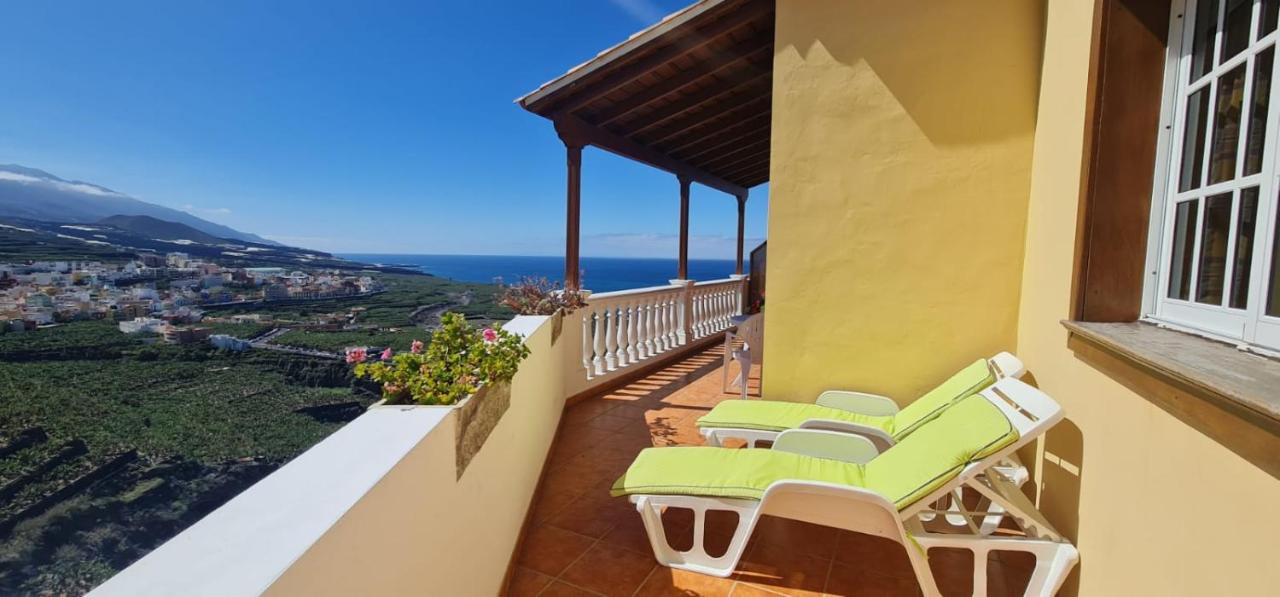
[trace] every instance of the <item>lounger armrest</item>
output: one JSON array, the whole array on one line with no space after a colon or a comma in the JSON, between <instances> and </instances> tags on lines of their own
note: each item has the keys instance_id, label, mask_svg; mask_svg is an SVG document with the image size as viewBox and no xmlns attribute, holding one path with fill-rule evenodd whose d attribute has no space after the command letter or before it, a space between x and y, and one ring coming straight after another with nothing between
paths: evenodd
<instances>
[{"instance_id":1,"label":"lounger armrest","mask_svg":"<svg viewBox=\"0 0 1280 597\"><path fill-rule=\"evenodd\" d=\"M879 395L854 391L828 390L819 395L816 403L821 406L867 415L878 416L890 416L898 413L899 407L891 398Z\"/></svg>"},{"instance_id":2,"label":"lounger armrest","mask_svg":"<svg viewBox=\"0 0 1280 597\"><path fill-rule=\"evenodd\" d=\"M870 439L858 435L829 431L806 429L792 429L780 433L771 449L819 458L839 460L856 464L865 464L878 455L879 451Z\"/></svg>"},{"instance_id":3,"label":"lounger armrest","mask_svg":"<svg viewBox=\"0 0 1280 597\"><path fill-rule=\"evenodd\" d=\"M798 429L829 431L859 436L869 440L880 451L884 451L896 443L894 438L881 429L874 427L846 421L829 419L809 419L799 425Z\"/></svg>"}]
</instances>

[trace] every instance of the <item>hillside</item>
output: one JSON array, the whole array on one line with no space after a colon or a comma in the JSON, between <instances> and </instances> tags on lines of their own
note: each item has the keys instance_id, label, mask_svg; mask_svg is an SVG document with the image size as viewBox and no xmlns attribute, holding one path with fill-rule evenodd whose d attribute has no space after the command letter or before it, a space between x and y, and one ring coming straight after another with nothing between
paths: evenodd
<instances>
[{"instance_id":1,"label":"hillside","mask_svg":"<svg viewBox=\"0 0 1280 597\"><path fill-rule=\"evenodd\" d=\"M42 170L12 164L0 166L0 216L31 220L76 223L93 223L110 216L123 215L148 216L162 220L186 225L217 238L225 238L267 245L277 244L267 239L211 222L182 211L142 201L125 194L91 183L63 179Z\"/></svg>"},{"instance_id":2,"label":"hillside","mask_svg":"<svg viewBox=\"0 0 1280 597\"><path fill-rule=\"evenodd\" d=\"M101 223L84 224L49 222L0 217L0 262L20 262L30 260L62 260L85 259L117 262L131 260L140 250L164 254L177 251L232 267L358 268L386 271L405 271L398 268L379 268L349 261L321 252L279 245L267 245L201 235L199 241L187 238L156 238L153 234L160 236L190 236L191 228L157 220L142 225L140 220L129 220L128 225L148 232L144 233Z\"/></svg>"},{"instance_id":3,"label":"hillside","mask_svg":"<svg viewBox=\"0 0 1280 597\"><path fill-rule=\"evenodd\" d=\"M158 240L184 240L211 245L219 245L229 243L228 239L219 238L183 224L162 220L148 216L138 216L116 215L99 220L97 224L107 226L134 233L140 236Z\"/></svg>"}]
</instances>

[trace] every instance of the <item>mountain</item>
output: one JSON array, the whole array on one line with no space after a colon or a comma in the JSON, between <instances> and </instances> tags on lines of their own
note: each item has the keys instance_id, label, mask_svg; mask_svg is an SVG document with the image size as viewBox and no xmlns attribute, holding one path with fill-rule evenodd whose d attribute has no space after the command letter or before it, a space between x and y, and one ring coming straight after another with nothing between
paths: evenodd
<instances>
[{"instance_id":1,"label":"mountain","mask_svg":"<svg viewBox=\"0 0 1280 597\"><path fill-rule=\"evenodd\" d=\"M279 244L256 235L243 232L199 218L186 212L145 202L104 187L80 181L66 180L38 169L15 165L0 165L0 216L52 222L81 223L93 223L110 216L145 216L185 225L214 237L271 245Z\"/></svg>"},{"instance_id":2,"label":"mountain","mask_svg":"<svg viewBox=\"0 0 1280 597\"><path fill-rule=\"evenodd\" d=\"M270 245L213 237L185 225L156 219L146 216L113 216L94 223L61 223L0 216L0 263L34 260L98 259L112 261L131 259L139 252L169 253L178 252L230 266L250 267L259 266L350 269L365 265L333 257L327 253L274 244Z\"/></svg>"},{"instance_id":3,"label":"mountain","mask_svg":"<svg viewBox=\"0 0 1280 597\"><path fill-rule=\"evenodd\" d=\"M158 240L183 240L212 245L226 244L229 239L222 239L206 233L184 224L162 220L144 215L136 216L116 215L98 220L97 224L131 232L143 237Z\"/></svg>"}]
</instances>

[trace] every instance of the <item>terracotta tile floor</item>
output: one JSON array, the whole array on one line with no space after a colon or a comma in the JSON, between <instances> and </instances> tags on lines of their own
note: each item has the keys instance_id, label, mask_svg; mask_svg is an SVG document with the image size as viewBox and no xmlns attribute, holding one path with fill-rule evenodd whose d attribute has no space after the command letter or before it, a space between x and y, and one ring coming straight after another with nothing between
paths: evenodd
<instances>
[{"instance_id":1,"label":"terracotta tile floor","mask_svg":"<svg viewBox=\"0 0 1280 597\"><path fill-rule=\"evenodd\" d=\"M832 528L765 516L759 523L736 575L723 579L674 570L656 564L638 514L625 498L610 498L608 488L643 447L702 444L694 421L718 402L738 396L721 392L721 350L718 346L693 355L619 390L580 402L566 411L534 508L508 594L514 596L543 595L635 596L920 595L903 548L889 540ZM972 594L972 558L967 552L932 551L931 564L944 595ZM1006 558L989 561L989 595L1020 595L1030 575L1030 562ZM679 511L666 514L675 548L691 544L689 522L680 523ZM709 533L726 539L735 526L731 519L720 525L709 524ZM748 390L758 396L758 379L753 374Z\"/></svg>"}]
</instances>

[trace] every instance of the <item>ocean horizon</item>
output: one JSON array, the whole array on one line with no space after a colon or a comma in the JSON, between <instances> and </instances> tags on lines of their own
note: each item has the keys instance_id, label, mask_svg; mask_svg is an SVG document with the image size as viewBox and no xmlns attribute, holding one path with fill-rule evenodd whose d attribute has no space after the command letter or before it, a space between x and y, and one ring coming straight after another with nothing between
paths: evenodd
<instances>
[{"instance_id":1,"label":"ocean horizon","mask_svg":"<svg viewBox=\"0 0 1280 597\"><path fill-rule=\"evenodd\" d=\"M334 253L338 257L377 265L402 267L444 278L467 282L492 283L499 279L507 283L517 282L521 277L545 277L553 282L563 282L564 260L562 256L439 255L348 253ZM667 258L580 257L580 266L583 273L583 287L595 292L604 292L663 285L677 276L678 259ZM722 279L734 274L734 260L702 259L689 259L689 278L696 280Z\"/></svg>"}]
</instances>

